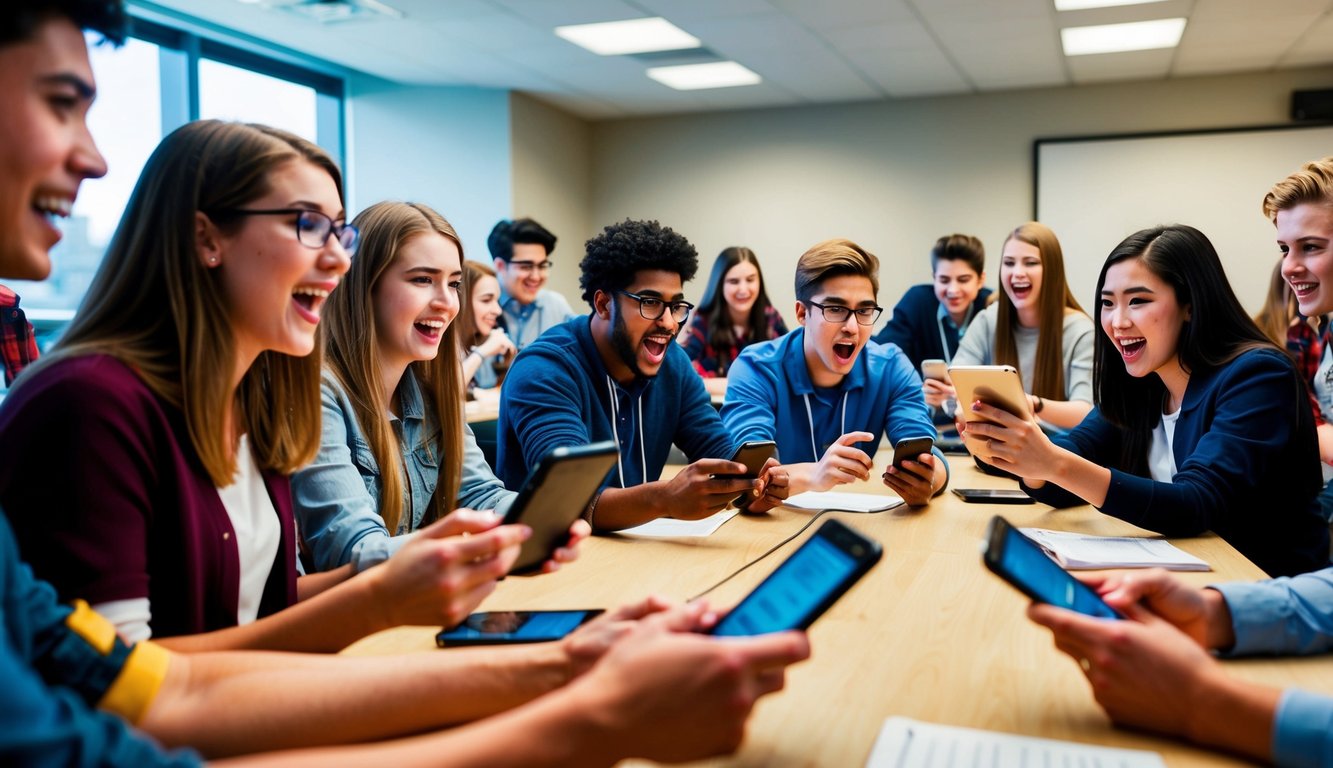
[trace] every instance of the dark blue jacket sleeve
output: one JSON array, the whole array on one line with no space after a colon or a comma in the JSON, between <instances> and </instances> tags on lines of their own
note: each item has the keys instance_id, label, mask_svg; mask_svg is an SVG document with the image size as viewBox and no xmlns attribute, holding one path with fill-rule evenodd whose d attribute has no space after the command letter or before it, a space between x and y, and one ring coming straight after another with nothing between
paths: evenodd
<instances>
[{"instance_id":1,"label":"dark blue jacket sleeve","mask_svg":"<svg viewBox=\"0 0 1333 768\"><path fill-rule=\"evenodd\" d=\"M1119 430L1100 415L1100 411L1094 408L1079 425L1065 434L1052 438L1052 442L1091 462L1103 466L1111 466L1118 461L1121 439ZM1034 489L1022 484L1023 490L1036 500L1057 508L1064 508L1086 504L1085 500L1049 481L1040 488Z\"/></svg>"}]
</instances>

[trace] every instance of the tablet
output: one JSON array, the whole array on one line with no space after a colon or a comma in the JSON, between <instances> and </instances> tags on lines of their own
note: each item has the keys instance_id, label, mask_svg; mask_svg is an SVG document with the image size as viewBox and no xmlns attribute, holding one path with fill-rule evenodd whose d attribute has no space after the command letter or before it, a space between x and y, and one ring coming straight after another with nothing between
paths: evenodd
<instances>
[{"instance_id":1,"label":"tablet","mask_svg":"<svg viewBox=\"0 0 1333 768\"><path fill-rule=\"evenodd\" d=\"M972 412L971 405L976 400L1000 408L1029 421L1034 421L1026 394L1017 370L1011 366L951 366L949 372L957 393L957 401L963 421L990 421ZM965 438L965 443L974 454L978 452L979 444L971 438Z\"/></svg>"},{"instance_id":2,"label":"tablet","mask_svg":"<svg viewBox=\"0 0 1333 768\"><path fill-rule=\"evenodd\" d=\"M617 446L612 440L582 446L557 448L548 453L530 473L504 520L505 524L522 523L533 528L533 534L523 545L511 571L520 572L540 567L561 546L567 543L569 528L582 514L616 462Z\"/></svg>"}]
</instances>

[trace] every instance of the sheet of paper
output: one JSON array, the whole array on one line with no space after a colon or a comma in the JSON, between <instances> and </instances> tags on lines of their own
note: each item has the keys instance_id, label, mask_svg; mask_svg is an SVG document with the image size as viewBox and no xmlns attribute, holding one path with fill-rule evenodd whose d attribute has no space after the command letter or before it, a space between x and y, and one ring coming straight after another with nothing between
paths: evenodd
<instances>
[{"instance_id":1,"label":"sheet of paper","mask_svg":"<svg viewBox=\"0 0 1333 768\"><path fill-rule=\"evenodd\" d=\"M1112 748L927 723L900 717L890 717L885 721L866 764L867 768L1025 768L1051 768L1067 766L1071 768L1166 768L1160 755L1147 751Z\"/></svg>"},{"instance_id":2,"label":"sheet of paper","mask_svg":"<svg viewBox=\"0 0 1333 768\"><path fill-rule=\"evenodd\" d=\"M784 505L800 509L817 511L826 510L853 512L878 512L894 508L903 504L903 499L892 493L878 493L872 494L837 492L820 492L811 491L794 495L785 500Z\"/></svg>"},{"instance_id":3,"label":"sheet of paper","mask_svg":"<svg viewBox=\"0 0 1333 768\"><path fill-rule=\"evenodd\" d=\"M635 536L672 538L677 537L707 537L740 512L735 509L727 509L712 516L698 520L683 520L668 518L660 518L635 527L619 531L620 534Z\"/></svg>"},{"instance_id":4,"label":"sheet of paper","mask_svg":"<svg viewBox=\"0 0 1333 768\"><path fill-rule=\"evenodd\" d=\"M1066 569L1080 569L1160 567L1170 570L1191 571L1207 571L1211 568L1206 562L1181 550L1163 539L1142 537L1104 537L1034 528L1020 528L1021 532L1035 541Z\"/></svg>"}]
</instances>

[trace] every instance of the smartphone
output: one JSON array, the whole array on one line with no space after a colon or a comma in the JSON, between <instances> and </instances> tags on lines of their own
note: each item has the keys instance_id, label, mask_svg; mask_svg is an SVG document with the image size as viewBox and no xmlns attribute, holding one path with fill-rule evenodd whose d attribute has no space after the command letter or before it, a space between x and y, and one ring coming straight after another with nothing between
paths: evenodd
<instances>
[{"instance_id":1,"label":"smartphone","mask_svg":"<svg viewBox=\"0 0 1333 768\"><path fill-rule=\"evenodd\" d=\"M1011 366L953 366L948 369L957 393L956 400L963 421L990 421L972 412L972 403L977 400L1002 409L1023 419L1033 421L1028 399L1017 370ZM973 454L985 454L983 442L965 436L964 441Z\"/></svg>"},{"instance_id":2,"label":"smartphone","mask_svg":"<svg viewBox=\"0 0 1333 768\"><path fill-rule=\"evenodd\" d=\"M903 462L908 460L915 461L920 454L931 452L934 445L934 439L929 436L907 438L900 440L895 444L892 465L900 470L904 471Z\"/></svg>"},{"instance_id":3,"label":"smartphone","mask_svg":"<svg viewBox=\"0 0 1333 768\"><path fill-rule=\"evenodd\" d=\"M922 361L921 366L922 379L931 379L940 381L946 383L950 383L950 379L948 371L948 365L944 360L936 359L927 359Z\"/></svg>"},{"instance_id":4,"label":"smartphone","mask_svg":"<svg viewBox=\"0 0 1333 768\"><path fill-rule=\"evenodd\" d=\"M1040 547L1002 517L994 516L989 523L983 560L986 567L1035 601L1050 604L1095 617L1116 619L1124 618L1089 587L1071 575L1048 557Z\"/></svg>"},{"instance_id":5,"label":"smartphone","mask_svg":"<svg viewBox=\"0 0 1333 768\"><path fill-rule=\"evenodd\" d=\"M796 629L806 629L833 604L881 558L882 550L878 543L835 519L829 519L798 549L712 628L710 634L720 636L750 636Z\"/></svg>"},{"instance_id":6,"label":"smartphone","mask_svg":"<svg viewBox=\"0 0 1333 768\"><path fill-rule=\"evenodd\" d=\"M557 448L548 453L530 473L505 517L504 524L523 523L533 528L533 535L523 543L512 570L517 573L538 568L561 546L567 543L569 528L582 514L616 461L617 445L612 440L582 446Z\"/></svg>"},{"instance_id":7,"label":"smartphone","mask_svg":"<svg viewBox=\"0 0 1333 768\"><path fill-rule=\"evenodd\" d=\"M436 635L436 642L439 647L528 643L554 641L562 638L581 625L602 613L601 609L581 610L477 612L472 614L460 624L455 627L443 630Z\"/></svg>"},{"instance_id":8,"label":"smartphone","mask_svg":"<svg viewBox=\"0 0 1333 768\"><path fill-rule=\"evenodd\" d=\"M763 440L765 441L747 441L740 445L735 451L730 461L745 464L747 472L743 474L718 474L713 477L721 479L754 479L758 477L768 459L772 457L776 451L776 445L774 441Z\"/></svg>"},{"instance_id":9,"label":"smartphone","mask_svg":"<svg viewBox=\"0 0 1333 768\"><path fill-rule=\"evenodd\" d=\"M1020 489L980 489L954 488L953 493L966 502L973 503L1014 504L1031 504L1036 502L1029 495Z\"/></svg>"}]
</instances>

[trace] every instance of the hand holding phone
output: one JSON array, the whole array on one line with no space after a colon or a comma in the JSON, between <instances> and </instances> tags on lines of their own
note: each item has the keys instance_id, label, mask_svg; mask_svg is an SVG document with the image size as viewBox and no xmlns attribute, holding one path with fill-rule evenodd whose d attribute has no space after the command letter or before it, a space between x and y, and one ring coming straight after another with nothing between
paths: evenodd
<instances>
[{"instance_id":1,"label":"hand holding phone","mask_svg":"<svg viewBox=\"0 0 1333 768\"><path fill-rule=\"evenodd\" d=\"M902 465L906 461L916 462L921 454L930 453L934 445L934 440L931 436L909 437L898 441L895 446L892 462L892 466L903 472L909 471Z\"/></svg>"},{"instance_id":2,"label":"hand holding phone","mask_svg":"<svg viewBox=\"0 0 1333 768\"><path fill-rule=\"evenodd\" d=\"M523 545L512 570L518 572L536 569L553 556L556 549L569 542L570 526L581 516L616 461L617 447L613 441L604 441L584 446L555 448L541 460L528 477L505 517L504 524L523 523L533 528L533 534Z\"/></svg>"},{"instance_id":3,"label":"hand holding phone","mask_svg":"<svg viewBox=\"0 0 1333 768\"><path fill-rule=\"evenodd\" d=\"M944 360L938 359L928 359L922 361L921 366L922 378L926 380L932 380L950 384L951 380L948 373L948 365Z\"/></svg>"},{"instance_id":4,"label":"hand holding phone","mask_svg":"<svg viewBox=\"0 0 1333 768\"><path fill-rule=\"evenodd\" d=\"M986 537L986 547L983 557L985 566L1033 600L1072 610L1093 617L1115 619L1124 618L1089 587L1070 574L1049 558L1039 546L1000 516L991 518Z\"/></svg>"},{"instance_id":5,"label":"hand holding phone","mask_svg":"<svg viewBox=\"0 0 1333 768\"><path fill-rule=\"evenodd\" d=\"M881 558L882 549L878 543L835 519L829 519L798 549L713 627L709 634L724 636L747 636L807 628L832 605Z\"/></svg>"},{"instance_id":6,"label":"hand holding phone","mask_svg":"<svg viewBox=\"0 0 1333 768\"><path fill-rule=\"evenodd\" d=\"M730 460L745 465L747 471L743 474L721 474L715 475L716 478L727 479L756 479L762 471L765 464L776 452L776 445L774 441L764 440L762 441L748 441L738 446Z\"/></svg>"}]
</instances>

